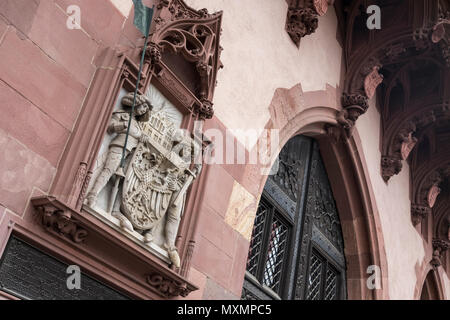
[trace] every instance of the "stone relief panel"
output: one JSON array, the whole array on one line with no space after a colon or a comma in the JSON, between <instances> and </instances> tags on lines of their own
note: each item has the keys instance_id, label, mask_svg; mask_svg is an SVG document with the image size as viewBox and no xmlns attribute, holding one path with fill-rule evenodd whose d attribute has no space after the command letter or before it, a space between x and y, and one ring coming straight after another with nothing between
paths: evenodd
<instances>
[{"instance_id":1,"label":"stone relief panel","mask_svg":"<svg viewBox=\"0 0 450 320\"><path fill-rule=\"evenodd\" d=\"M192 165L193 160L200 150L192 138L180 128L183 117L182 113L159 91L152 84L145 94L137 96L134 112L130 121L130 113L133 102L133 93L127 93L123 88L120 92L98 155L85 202L84 209L121 232L168 263L180 268L180 260L175 243L179 225L183 214L186 194L190 186L201 170L201 164ZM122 165L122 153L125 157ZM125 137L128 130L128 139Z\"/></svg>"}]
</instances>

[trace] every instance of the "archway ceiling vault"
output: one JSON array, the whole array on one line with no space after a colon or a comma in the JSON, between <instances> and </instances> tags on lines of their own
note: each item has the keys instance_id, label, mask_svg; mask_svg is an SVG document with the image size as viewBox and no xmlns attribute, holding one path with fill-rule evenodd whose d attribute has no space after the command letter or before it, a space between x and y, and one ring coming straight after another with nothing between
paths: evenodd
<instances>
[{"instance_id":1,"label":"archway ceiling vault","mask_svg":"<svg viewBox=\"0 0 450 320\"><path fill-rule=\"evenodd\" d=\"M416 0L412 1L396 0L336 0L335 4L344 38L344 43L347 72L342 101L343 109L337 120L350 136L356 120L369 108L369 100L376 95L377 106L381 114L382 146L381 173L386 183L402 170L404 161L408 161L411 172L411 210L413 223L418 225L427 215L434 214L434 228L435 248L448 248L449 238L448 232L450 217L450 156L450 0ZM382 26L380 30L369 30L366 25L367 17L366 8L373 3L381 8Z\"/></svg>"}]
</instances>

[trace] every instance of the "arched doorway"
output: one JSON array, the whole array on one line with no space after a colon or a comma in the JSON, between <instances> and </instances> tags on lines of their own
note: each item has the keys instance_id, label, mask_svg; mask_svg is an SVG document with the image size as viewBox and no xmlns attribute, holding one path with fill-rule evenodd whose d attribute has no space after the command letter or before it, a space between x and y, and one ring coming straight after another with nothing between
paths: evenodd
<instances>
[{"instance_id":1,"label":"arched doorway","mask_svg":"<svg viewBox=\"0 0 450 320\"><path fill-rule=\"evenodd\" d=\"M318 141L304 136L296 136L289 140L279 155L279 161L275 163L274 174L267 179L255 219L248 257L246 274L241 299L288 299L331 300L346 299L346 268L343 239L339 217L327 173L320 154Z\"/></svg>"}]
</instances>

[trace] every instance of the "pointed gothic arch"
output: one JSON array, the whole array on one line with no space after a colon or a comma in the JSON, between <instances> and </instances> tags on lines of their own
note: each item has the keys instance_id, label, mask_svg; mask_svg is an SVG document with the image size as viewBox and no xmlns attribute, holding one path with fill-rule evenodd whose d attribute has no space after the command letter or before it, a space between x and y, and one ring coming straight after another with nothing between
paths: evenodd
<instances>
[{"instance_id":1,"label":"pointed gothic arch","mask_svg":"<svg viewBox=\"0 0 450 320\"><path fill-rule=\"evenodd\" d=\"M332 98L336 93L333 88L329 87L325 91L303 92L300 85L288 89L278 89L270 106L272 117L269 122L269 128L280 129L280 146L284 146L293 137L301 134L312 137L318 141L324 164L335 200L341 223L344 242L344 253L347 266L346 273L346 279L347 295L349 299L384 299L388 298L387 266L384 242L377 210L364 158L360 155L361 143L357 130L350 138L344 137L344 133L337 127L338 123L337 119L340 107ZM367 285L368 273L368 266L378 266L382 272L379 279L380 286L378 290L369 289ZM261 195L268 176L261 176L259 183ZM295 114L289 115L284 114L286 109L295 110ZM299 106L295 96L301 96L303 105ZM252 175L255 171L249 170L247 174Z\"/></svg>"}]
</instances>

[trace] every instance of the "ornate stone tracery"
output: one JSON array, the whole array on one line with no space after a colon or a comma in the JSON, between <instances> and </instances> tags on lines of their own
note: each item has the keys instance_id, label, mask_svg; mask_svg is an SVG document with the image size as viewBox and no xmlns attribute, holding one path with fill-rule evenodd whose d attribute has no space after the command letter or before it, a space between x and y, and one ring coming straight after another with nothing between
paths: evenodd
<instances>
[{"instance_id":1,"label":"ornate stone tracery","mask_svg":"<svg viewBox=\"0 0 450 320\"><path fill-rule=\"evenodd\" d=\"M201 119L210 119L213 115L212 103L218 70L223 67L220 58L222 48L219 44L220 40L222 12L210 14L206 9L196 11L190 8L180 0L162 1L158 6L159 12L150 40L150 49L147 54L148 62L158 70L162 69L162 63L176 68L180 62L173 61L182 59L187 68L188 64L195 76L199 78L199 83L194 83L190 80L182 80L184 84L198 99L193 108L194 112L198 114Z\"/></svg>"}]
</instances>

